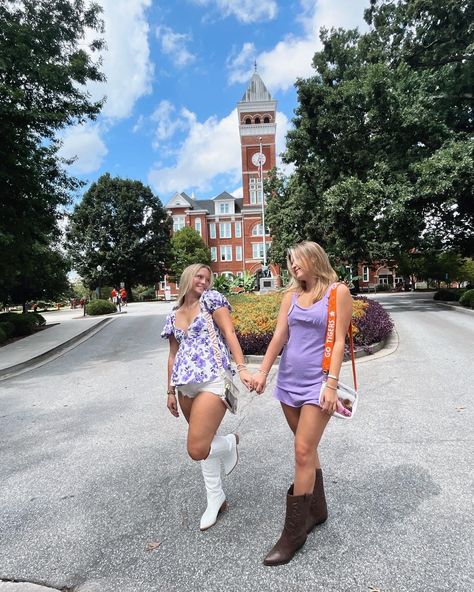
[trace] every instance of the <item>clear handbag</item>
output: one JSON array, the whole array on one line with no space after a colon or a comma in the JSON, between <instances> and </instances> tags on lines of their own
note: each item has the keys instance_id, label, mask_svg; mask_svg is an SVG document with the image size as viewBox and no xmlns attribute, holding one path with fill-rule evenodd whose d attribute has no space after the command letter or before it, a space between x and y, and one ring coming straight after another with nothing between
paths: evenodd
<instances>
[{"instance_id":1,"label":"clear handbag","mask_svg":"<svg viewBox=\"0 0 474 592\"><path fill-rule=\"evenodd\" d=\"M359 398L357 384L352 328L352 324L350 322L348 332L350 353L351 357L354 388L339 381L337 387L337 399L338 397L337 409L333 414L334 417L341 419L353 419L356 412ZM323 371L323 381L321 387L319 401L321 407L324 400L324 393L329 372L335 335L336 321L336 298L337 284L333 284L330 294L328 306L328 321L322 367Z\"/></svg>"}]
</instances>

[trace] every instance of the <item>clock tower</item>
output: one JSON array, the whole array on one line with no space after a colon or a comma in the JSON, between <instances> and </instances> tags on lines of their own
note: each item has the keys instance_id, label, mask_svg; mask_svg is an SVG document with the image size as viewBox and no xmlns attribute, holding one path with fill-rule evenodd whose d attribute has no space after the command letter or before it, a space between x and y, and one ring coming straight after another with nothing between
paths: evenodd
<instances>
[{"instance_id":1,"label":"clock tower","mask_svg":"<svg viewBox=\"0 0 474 592\"><path fill-rule=\"evenodd\" d=\"M237 105L241 150L243 185L243 211L253 209L262 210L263 189L262 182L270 170L276 166L276 148L275 144L276 124L276 102L271 96L255 67L255 71L241 100Z\"/></svg>"}]
</instances>

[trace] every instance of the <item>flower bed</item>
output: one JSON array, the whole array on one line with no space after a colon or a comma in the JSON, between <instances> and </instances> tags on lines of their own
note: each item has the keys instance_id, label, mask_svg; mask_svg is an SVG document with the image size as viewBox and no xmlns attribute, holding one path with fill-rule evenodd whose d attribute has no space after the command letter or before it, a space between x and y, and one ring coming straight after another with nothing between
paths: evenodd
<instances>
[{"instance_id":1,"label":"flower bed","mask_svg":"<svg viewBox=\"0 0 474 592\"><path fill-rule=\"evenodd\" d=\"M251 355L263 355L266 350L275 330L279 309L283 294L279 292L264 295L244 294L229 297L233 310L232 315L237 336L242 347L244 354ZM382 340L389 335L393 327L393 323L388 314L378 302L362 297L355 297L353 301L353 332L355 345L364 348Z\"/></svg>"}]
</instances>

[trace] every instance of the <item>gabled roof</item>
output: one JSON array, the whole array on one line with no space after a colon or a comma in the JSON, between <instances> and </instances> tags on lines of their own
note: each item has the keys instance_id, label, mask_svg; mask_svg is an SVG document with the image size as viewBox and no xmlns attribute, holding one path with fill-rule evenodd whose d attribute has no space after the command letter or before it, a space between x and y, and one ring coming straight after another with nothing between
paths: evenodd
<instances>
[{"instance_id":1,"label":"gabled roof","mask_svg":"<svg viewBox=\"0 0 474 592\"><path fill-rule=\"evenodd\" d=\"M223 191L213 199L213 201L229 199L227 200L235 200L236 198L232 195L225 191Z\"/></svg>"},{"instance_id":2,"label":"gabled roof","mask_svg":"<svg viewBox=\"0 0 474 592\"><path fill-rule=\"evenodd\" d=\"M241 100L243 102L268 101L272 101L272 98L269 92L260 76L256 71L250 80L248 87Z\"/></svg>"}]
</instances>

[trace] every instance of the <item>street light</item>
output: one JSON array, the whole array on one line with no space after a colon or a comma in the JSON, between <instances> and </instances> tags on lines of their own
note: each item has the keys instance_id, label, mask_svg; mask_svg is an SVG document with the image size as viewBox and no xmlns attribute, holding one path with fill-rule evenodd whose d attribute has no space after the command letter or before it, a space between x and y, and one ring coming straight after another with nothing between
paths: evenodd
<instances>
[{"instance_id":1,"label":"street light","mask_svg":"<svg viewBox=\"0 0 474 592\"><path fill-rule=\"evenodd\" d=\"M99 274L98 277L98 285L96 289L96 293L97 299L100 299L100 273L102 270L102 266L98 264L96 268Z\"/></svg>"}]
</instances>

